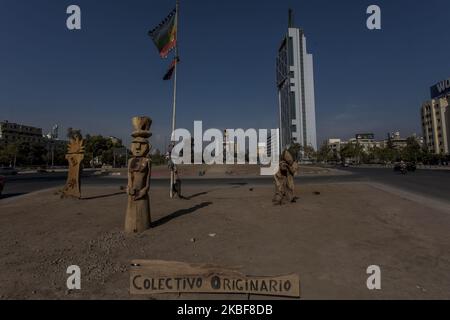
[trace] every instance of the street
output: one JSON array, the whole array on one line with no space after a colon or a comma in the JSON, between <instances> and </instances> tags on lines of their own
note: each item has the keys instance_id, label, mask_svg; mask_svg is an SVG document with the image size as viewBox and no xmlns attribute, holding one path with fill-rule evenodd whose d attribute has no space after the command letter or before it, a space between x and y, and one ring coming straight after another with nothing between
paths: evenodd
<instances>
[{"instance_id":1,"label":"street","mask_svg":"<svg viewBox=\"0 0 450 320\"><path fill-rule=\"evenodd\" d=\"M380 183L392 187L433 199L439 200L450 204L450 170L419 170L403 175L395 172L391 169L379 168L358 168L353 167L339 169L351 174L339 175L306 175L297 177L296 180L298 188L305 184L320 184L335 183L358 182L369 182ZM46 174L31 174L8 177L2 198L9 198L44 189L61 187L65 184L66 173L48 173ZM196 186L248 185L253 186L270 185L274 182L272 177L234 178L192 178L182 179L183 187ZM91 186L126 186L126 179L123 177L105 176L97 176L87 172L82 179L82 185ZM152 187L159 188L167 187L169 183L168 179L160 178L152 179Z\"/></svg>"}]
</instances>

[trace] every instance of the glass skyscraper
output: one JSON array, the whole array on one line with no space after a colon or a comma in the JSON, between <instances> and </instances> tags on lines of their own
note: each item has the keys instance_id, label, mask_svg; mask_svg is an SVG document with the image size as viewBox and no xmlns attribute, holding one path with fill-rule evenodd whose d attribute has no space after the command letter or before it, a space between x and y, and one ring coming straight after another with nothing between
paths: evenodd
<instances>
[{"instance_id":1,"label":"glass skyscraper","mask_svg":"<svg viewBox=\"0 0 450 320\"><path fill-rule=\"evenodd\" d=\"M306 52L306 39L302 29L292 27L290 17L290 27L278 50L277 65L277 84L279 100L280 142L281 150L288 148L295 142L303 146L309 146L317 150L315 106L313 55Z\"/></svg>"}]
</instances>

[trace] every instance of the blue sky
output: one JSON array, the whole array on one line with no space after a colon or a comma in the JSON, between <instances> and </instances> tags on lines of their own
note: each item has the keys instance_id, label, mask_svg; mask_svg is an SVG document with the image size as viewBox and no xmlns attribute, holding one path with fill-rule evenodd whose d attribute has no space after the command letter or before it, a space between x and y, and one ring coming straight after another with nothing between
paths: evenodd
<instances>
[{"instance_id":1,"label":"blue sky","mask_svg":"<svg viewBox=\"0 0 450 320\"><path fill-rule=\"evenodd\" d=\"M313 1L237 0L218 1L204 0L181 0L179 39L181 62L179 71L178 126L191 129L195 120L203 120L205 128L272 128L277 126L277 94L275 84L275 65L277 49L286 30L288 8L293 7L296 26L304 28L308 43L308 51L314 54L318 142L330 137L348 138L359 132L374 132L379 139L384 138L387 132L400 130L403 135L421 133L419 111L421 103L429 97L429 86L450 76L448 21L450 2L445 0L411 1L317 0ZM132 130L130 120L134 115L148 115L154 119L152 143L161 148L170 132L172 83L161 81L170 61L161 59L146 32L157 25L174 7L174 1L160 0L71 0L0 0L0 119L42 127L47 132L55 122L61 125L64 134L67 127L81 128L84 133L114 135L127 141ZM66 29L66 8L71 4L80 5L82 12L82 30L73 32ZM369 31L366 27L366 8L371 4L378 4L382 11L382 31Z\"/></svg>"}]
</instances>

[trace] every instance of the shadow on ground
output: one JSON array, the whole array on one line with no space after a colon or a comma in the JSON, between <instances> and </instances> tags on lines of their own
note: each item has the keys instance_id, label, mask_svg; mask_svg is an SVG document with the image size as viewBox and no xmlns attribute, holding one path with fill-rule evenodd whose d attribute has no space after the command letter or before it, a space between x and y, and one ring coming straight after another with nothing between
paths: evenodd
<instances>
[{"instance_id":1,"label":"shadow on ground","mask_svg":"<svg viewBox=\"0 0 450 320\"><path fill-rule=\"evenodd\" d=\"M175 212L171 214L156 221L151 224L152 228L155 228L167 223L174 219L178 218L185 215L191 214L198 210L209 206L212 205L212 202L203 202L191 208L187 209L182 209Z\"/></svg>"},{"instance_id":2,"label":"shadow on ground","mask_svg":"<svg viewBox=\"0 0 450 320\"><path fill-rule=\"evenodd\" d=\"M10 198L21 196L27 194L25 193L13 193L9 194L4 194L0 196L0 200Z\"/></svg>"},{"instance_id":3,"label":"shadow on ground","mask_svg":"<svg viewBox=\"0 0 450 320\"><path fill-rule=\"evenodd\" d=\"M119 195L123 195L127 193L123 191L122 191L120 192L119 192L103 195L88 197L83 197L79 200L91 200L105 198L113 197Z\"/></svg>"},{"instance_id":4,"label":"shadow on ground","mask_svg":"<svg viewBox=\"0 0 450 320\"><path fill-rule=\"evenodd\" d=\"M201 193L197 193L187 197L183 196L182 195L181 199L186 200L190 200L197 197L204 195L206 195L210 192L199 192Z\"/></svg>"}]
</instances>

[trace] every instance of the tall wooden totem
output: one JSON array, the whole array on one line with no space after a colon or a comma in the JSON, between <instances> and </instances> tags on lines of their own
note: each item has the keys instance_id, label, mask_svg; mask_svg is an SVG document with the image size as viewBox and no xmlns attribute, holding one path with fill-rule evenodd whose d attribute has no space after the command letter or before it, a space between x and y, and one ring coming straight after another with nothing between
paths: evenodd
<instances>
[{"instance_id":1,"label":"tall wooden totem","mask_svg":"<svg viewBox=\"0 0 450 320\"><path fill-rule=\"evenodd\" d=\"M151 217L149 191L150 187L151 169L151 160L149 153L152 148L147 139L151 137L150 128L153 121L147 117L136 117L132 119L134 130L132 136L133 138L131 146L132 157L130 158L128 166L128 184L127 188L128 202L125 223L125 233L141 233L151 227Z\"/></svg>"},{"instance_id":2,"label":"tall wooden totem","mask_svg":"<svg viewBox=\"0 0 450 320\"><path fill-rule=\"evenodd\" d=\"M80 179L81 171L81 165L84 158L84 141L81 136L76 136L71 138L69 143L67 152L66 157L69 163L69 168L67 180L66 184L62 192L62 197L71 197L81 199L81 183Z\"/></svg>"}]
</instances>

